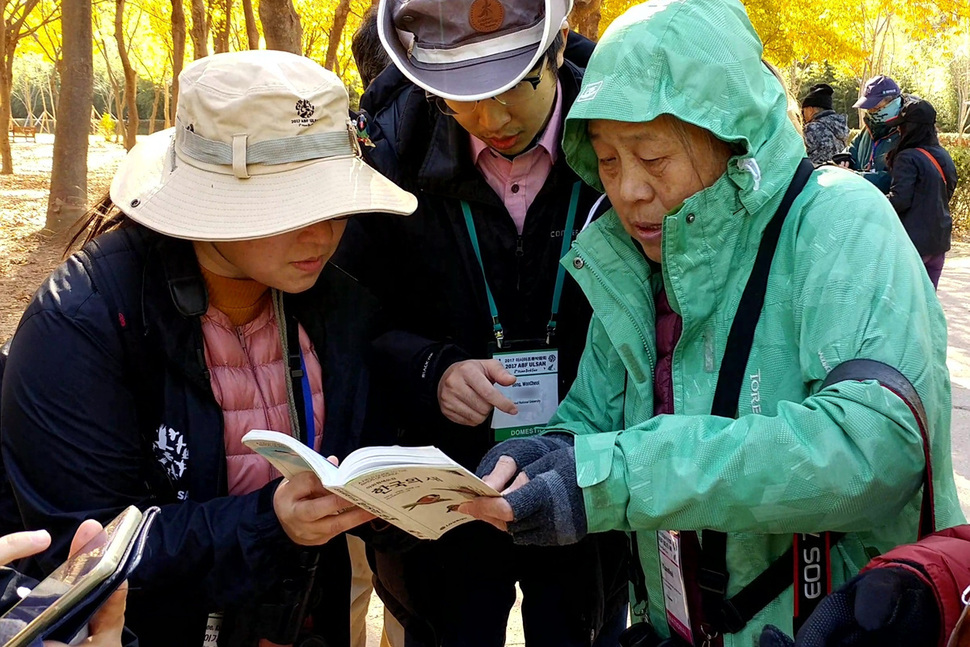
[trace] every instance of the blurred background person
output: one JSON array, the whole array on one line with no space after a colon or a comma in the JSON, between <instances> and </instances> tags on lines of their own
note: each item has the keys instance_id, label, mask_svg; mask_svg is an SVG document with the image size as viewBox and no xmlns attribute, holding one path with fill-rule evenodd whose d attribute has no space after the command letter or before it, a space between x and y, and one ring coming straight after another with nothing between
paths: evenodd
<instances>
[{"instance_id":1,"label":"blurred background person","mask_svg":"<svg viewBox=\"0 0 970 647\"><path fill-rule=\"evenodd\" d=\"M803 134L809 159L817 166L832 160L834 155L845 149L848 142L849 132L846 115L838 114L833 110L833 89L830 85L822 83L813 85L801 103L801 111L803 127Z\"/></svg>"},{"instance_id":2,"label":"blurred background person","mask_svg":"<svg viewBox=\"0 0 970 647\"><path fill-rule=\"evenodd\" d=\"M891 176L891 185L888 197L922 259L932 284L937 287L944 263L946 251L950 250L952 222L948 206L958 182L955 165L949 153L940 145L936 130L936 111L928 101L908 97L895 123L900 134L896 147L887 154L887 163Z\"/></svg>"}]
</instances>

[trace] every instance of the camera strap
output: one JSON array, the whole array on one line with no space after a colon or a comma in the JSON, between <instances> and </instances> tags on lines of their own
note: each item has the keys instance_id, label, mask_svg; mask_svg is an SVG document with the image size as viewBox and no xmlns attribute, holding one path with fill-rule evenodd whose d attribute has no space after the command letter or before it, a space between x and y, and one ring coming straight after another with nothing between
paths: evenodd
<instances>
[{"instance_id":1,"label":"camera strap","mask_svg":"<svg viewBox=\"0 0 970 647\"><path fill-rule=\"evenodd\" d=\"M793 624L795 632L832 588L831 549L844 533L794 534L792 547L733 597L727 598L729 575L726 564L727 534L706 529L702 534L703 540L697 579L706 623L713 631L705 632L713 636L739 632L765 606L794 584ZM755 331L763 306L770 267L784 220L794 200L804 187L814 168L807 159L801 162L777 212L764 232L753 269L746 285L726 343L726 349L720 370L711 413L720 417L737 418L738 403ZM859 359L846 362L830 372L821 388L846 380L875 380L904 400L914 415L922 436L926 468L924 472L920 536L934 532L934 519L931 464L925 412L916 390L898 370L879 362Z\"/></svg>"}]
</instances>

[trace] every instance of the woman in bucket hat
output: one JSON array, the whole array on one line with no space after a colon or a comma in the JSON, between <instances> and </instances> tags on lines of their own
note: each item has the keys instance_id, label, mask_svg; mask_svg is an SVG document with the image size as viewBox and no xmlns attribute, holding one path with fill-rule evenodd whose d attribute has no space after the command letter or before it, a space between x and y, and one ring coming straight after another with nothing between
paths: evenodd
<instances>
[{"instance_id":1,"label":"woman in bucket hat","mask_svg":"<svg viewBox=\"0 0 970 647\"><path fill-rule=\"evenodd\" d=\"M567 161L585 181L606 191L614 208L580 234L563 262L587 295L594 312L577 380L542 437L508 441L492 450L478 469L505 497L470 502L462 508L509 530L516 543L550 545L617 528L631 533L637 562L632 572L635 625L620 644L750 647L769 622L790 635L829 588L851 579L873 554L914 540L919 533L963 523L950 458L950 387L945 358L946 320L916 253L891 206L869 182L831 166L814 169L787 114L784 89L761 63L762 45L738 0L663 0L635 6L609 26L589 63L581 95L567 117L563 143Z\"/></svg>"},{"instance_id":2,"label":"woman in bucket hat","mask_svg":"<svg viewBox=\"0 0 970 647\"><path fill-rule=\"evenodd\" d=\"M361 358L371 333L374 308L370 297L338 268L327 264L351 214L377 211L405 215L415 209L415 199L362 162L344 88L338 77L306 58L276 51L248 51L201 58L183 71L175 128L141 140L123 161L111 185L110 196L91 217L85 247L57 268L32 299L11 344L2 397L3 457L22 518L28 528L50 528L54 537L68 537L82 518L109 519L127 505L163 507L141 564L131 581L127 620L144 645L254 645L262 643L347 645L349 638L349 566L343 532L372 517L329 494L309 474L283 482L269 464L241 445L242 434L255 427L291 433L327 455L342 456L354 448L362 430L368 378ZM28 573L39 575L52 569L67 553L64 539L31 563Z\"/></svg>"}]
</instances>

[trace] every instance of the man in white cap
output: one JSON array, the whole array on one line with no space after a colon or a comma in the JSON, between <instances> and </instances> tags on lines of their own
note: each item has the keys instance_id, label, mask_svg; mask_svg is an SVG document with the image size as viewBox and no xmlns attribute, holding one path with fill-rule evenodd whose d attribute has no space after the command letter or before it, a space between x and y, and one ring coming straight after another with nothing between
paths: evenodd
<instances>
[{"instance_id":1,"label":"man in white cap","mask_svg":"<svg viewBox=\"0 0 970 647\"><path fill-rule=\"evenodd\" d=\"M379 35L394 64L373 81L360 105L372 116L367 127L377 147L365 151L371 165L418 196L420 206L407 224L375 215L349 225L336 261L378 294L392 329L375 342L375 368L390 386L387 397L374 397L397 435L373 443L434 444L473 471L496 441L535 433L548 421L575 378L591 314L586 300L558 263L599 197L568 168L559 146L562 122L579 93L582 70L592 45L574 33L568 35L579 55L565 49L571 0L381 0L378 18ZM435 541L413 545L391 527L369 538L379 594L406 629L405 644L497 647L505 644L506 624L518 581L524 595L523 614L527 646L613 645L626 620L626 537L620 534L593 536L576 545L541 549L513 545L509 537L483 524L466 524Z\"/></svg>"}]
</instances>

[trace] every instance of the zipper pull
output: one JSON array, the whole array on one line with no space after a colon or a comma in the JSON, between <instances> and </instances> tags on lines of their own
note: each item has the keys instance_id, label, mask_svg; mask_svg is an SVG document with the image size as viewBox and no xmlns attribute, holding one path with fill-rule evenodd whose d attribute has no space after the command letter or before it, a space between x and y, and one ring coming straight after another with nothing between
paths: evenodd
<instances>
[{"instance_id":1,"label":"zipper pull","mask_svg":"<svg viewBox=\"0 0 970 647\"><path fill-rule=\"evenodd\" d=\"M515 255L521 258L524 254L524 241L523 236L519 235L516 240L516 248Z\"/></svg>"},{"instance_id":2,"label":"zipper pull","mask_svg":"<svg viewBox=\"0 0 970 647\"><path fill-rule=\"evenodd\" d=\"M701 643L701 647L713 647L714 643L714 639L719 635L717 631L713 631L711 634L712 629L709 629L707 624L702 624L700 628L703 638Z\"/></svg>"}]
</instances>

